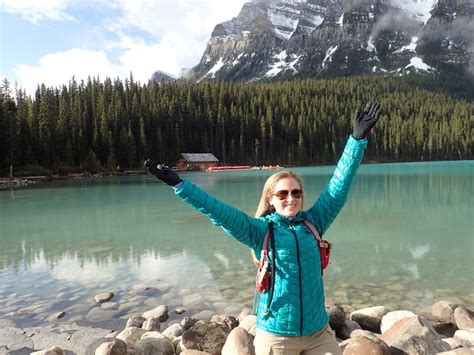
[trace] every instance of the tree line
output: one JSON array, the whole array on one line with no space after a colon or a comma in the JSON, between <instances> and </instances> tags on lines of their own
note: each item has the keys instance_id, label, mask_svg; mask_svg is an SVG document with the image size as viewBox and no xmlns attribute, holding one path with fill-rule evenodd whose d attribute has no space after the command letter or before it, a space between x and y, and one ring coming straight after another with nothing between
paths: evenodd
<instances>
[{"instance_id":1,"label":"tree line","mask_svg":"<svg viewBox=\"0 0 474 355\"><path fill-rule=\"evenodd\" d=\"M351 130L355 110L371 100L379 101L383 110L381 120L372 131L366 155L366 160L382 162L469 159L473 158L473 137L474 103L455 98L445 92L427 90L402 78L367 76L344 78L299 80L267 83L247 83L216 81L198 83L185 81L139 84L131 76L125 80L92 78L78 82L74 78L66 85L55 87L38 86L34 96L29 96L22 90L13 90L5 79L0 92L0 170L4 176L11 165L18 170L52 173L59 173L139 168L146 157L172 165L182 152L200 153L211 152L224 164L290 165L335 164Z\"/></svg>"}]
</instances>

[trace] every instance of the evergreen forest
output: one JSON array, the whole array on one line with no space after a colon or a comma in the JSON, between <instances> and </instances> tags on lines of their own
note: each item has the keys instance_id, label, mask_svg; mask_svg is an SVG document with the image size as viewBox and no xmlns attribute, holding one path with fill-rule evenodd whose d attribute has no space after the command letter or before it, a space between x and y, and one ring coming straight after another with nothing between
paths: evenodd
<instances>
[{"instance_id":1,"label":"evergreen forest","mask_svg":"<svg viewBox=\"0 0 474 355\"><path fill-rule=\"evenodd\" d=\"M5 80L0 92L0 173L7 176L11 165L15 174L62 174L88 171L92 173L140 168L147 157L173 166L181 153L212 153L224 164L270 165L275 164L285 166L335 164L352 129L352 121L357 108L363 108L366 102L373 100L380 102L383 111L381 119L372 131L365 158L369 162L386 162L473 159L473 142L474 102L458 98L442 90L432 91L403 78L368 76L343 78L299 80L267 83L236 83L217 81L199 83L182 81L140 84L131 76L125 80L92 78L78 82L73 78L68 84L60 87L39 86L33 96L28 96L23 90L13 89Z\"/></svg>"}]
</instances>

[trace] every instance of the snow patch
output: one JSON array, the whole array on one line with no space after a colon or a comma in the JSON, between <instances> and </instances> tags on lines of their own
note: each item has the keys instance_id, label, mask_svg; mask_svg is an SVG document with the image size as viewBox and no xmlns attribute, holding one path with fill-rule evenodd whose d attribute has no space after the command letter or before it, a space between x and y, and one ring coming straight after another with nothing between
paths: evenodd
<instances>
[{"instance_id":1,"label":"snow patch","mask_svg":"<svg viewBox=\"0 0 474 355\"><path fill-rule=\"evenodd\" d=\"M285 70L291 69L292 71L296 73L297 71L295 67L294 67L302 55L298 56L297 56L293 54L290 58L293 59L291 62L287 63L288 56L285 50L283 50L283 51L275 55L274 58L278 60L271 66L271 68L263 75L266 77L273 77L275 76L282 71Z\"/></svg>"},{"instance_id":2,"label":"snow patch","mask_svg":"<svg viewBox=\"0 0 474 355\"><path fill-rule=\"evenodd\" d=\"M402 47L394 52L395 53L400 53L406 51L415 52L417 45L418 37L415 36L411 38L411 43L408 45Z\"/></svg>"},{"instance_id":3,"label":"snow patch","mask_svg":"<svg viewBox=\"0 0 474 355\"><path fill-rule=\"evenodd\" d=\"M326 51L326 55L322 63L322 68L325 68L326 66L326 61L332 61L332 56L338 48L338 46L334 46L332 47L331 47Z\"/></svg>"},{"instance_id":4,"label":"snow patch","mask_svg":"<svg viewBox=\"0 0 474 355\"><path fill-rule=\"evenodd\" d=\"M232 66L234 66L239 63L239 59L243 56L244 53L240 53L242 54L239 54L237 58L232 62Z\"/></svg>"},{"instance_id":5,"label":"snow patch","mask_svg":"<svg viewBox=\"0 0 474 355\"><path fill-rule=\"evenodd\" d=\"M222 67L224 64L223 58L221 56L219 59L213 67L209 70L205 76L212 75L210 76L215 77L215 73L219 71Z\"/></svg>"},{"instance_id":6,"label":"snow patch","mask_svg":"<svg viewBox=\"0 0 474 355\"><path fill-rule=\"evenodd\" d=\"M400 8L414 16L424 24L430 19L431 15L431 11L437 2L439 0L398 0L395 4L400 6Z\"/></svg>"},{"instance_id":7,"label":"snow patch","mask_svg":"<svg viewBox=\"0 0 474 355\"><path fill-rule=\"evenodd\" d=\"M425 63L424 63L422 59L418 57L414 57L412 58L411 58L410 62L411 63L406 66L405 65L405 69L412 67L418 70L427 71L431 71L434 69L428 65Z\"/></svg>"},{"instance_id":8,"label":"snow patch","mask_svg":"<svg viewBox=\"0 0 474 355\"><path fill-rule=\"evenodd\" d=\"M342 14L338 21L338 24L342 27L343 26L344 14Z\"/></svg>"},{"instance_id":9,"label":"snow patch","mask_svg":"<svg viewBox=\"0 0 474 355\"><path fill-rule=\"evenodd\" d=\"M373 38L374 37L370 36L367 42L367 46L366 50L369 52L374 52L376 53L377 51L374 43Z\"/></svg>"}]
</instances>

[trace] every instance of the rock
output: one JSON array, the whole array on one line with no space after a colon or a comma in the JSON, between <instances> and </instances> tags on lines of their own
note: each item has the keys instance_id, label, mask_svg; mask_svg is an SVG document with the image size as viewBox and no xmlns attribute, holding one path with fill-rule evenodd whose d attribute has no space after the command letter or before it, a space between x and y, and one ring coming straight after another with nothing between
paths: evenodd
<instances>
[{"instance_id":1,"label":"rock","mask_svg":"<svg viewBox=\"0 0 474 355\"><path fill-rule=\"evenodd\" d=\"M55 314L55 318L58 319L60 319L64 317L66 313L63 311L60 312Z\"/></svg>"},{"instance_id":2,"label":"rock","mask_svg":"<svg viewBox=\"0 0 474 355\"><path fill-rule=\"evenodd\" d=\"M64 350L59 347L55 346L48 350L44 350L33 352L32 351L30 355L64 355Z\"/></svg>"},{"instance_id":3,"label":"rock","mask_svg":"<svg viewBox=\"0 0 474 355\"><path fill-rule=\"evenodd\" d=\"M105 302L101 303L101 309L104 310L118 310L119 308L119 304L116 302Z\"/></svg>"},{"instance_id":4,"label":"rock","mask_svg":"<svg viewBox=\"0 0 474 355\"><path fill-rule=\"evenodd\" d=\"M179 354L182 355L212 355L211 353L203 351L196 350L190 349L186 349Z\"/></svg>"},{"instance_id":5,"label":"rock","mask_svg":"<svg viewBox=\"0 0 474 355\"><path fill-rule=\"evenodd\" d=\"M455 323L459 330L465 330L474 329L474 312L471 311L464 307L460 306L454 310L454 315L453 313Z\"/></svg>"},{"instance_id":6,"label":"rock","mask_svg":"<svg viewBox=\"0 0 474 355\"><path fill-rule=\"evenodd\" d=\"M109 340L99 345L95 351L95 355L127 355L127 348L126 343L119 339L109 339Z\"/></svg>"},{"instance_id":7,"label":"rock","mask_svg":"<svg viewBox=\"0 0 474 355\"><path fill-rule=\"evenodd\" d=\"M185 349L189 349L200 350L219 354L224 346L227 336L230 332L227 327L220 324L207 321L199 321L190 329L184 332L182 338L182 343Z\"/></svg>"},{"instance_id":8,"label":"rock","mask_svg":"<svg viewBox=\"0 0 474 355\"><path fill-rule=\"evenodd\" d=\"M152 355L156 354L163 355L174 355L175 351L174 346L170 339L163 337L164 338L147 337L138 341L135 346L136 352L137 354L148 355Z\"/></svg>"},{"instance_id":9,"label":"rock","mask_svg":"<svg viewBox=\"0 0 474 355\"><path fill-rule=\"evenodd\" d=\"M382 334L386 332L394 323L401 319L408 317L414 317L417 315L416 314L410 311L403 310L399 310L397 311L389 312L382 317L380 328L381 328L381 332Z\"/></svg>"},{"instance_id":10,"label":"rock","mask_svg":"<svg viewBox=\"0 0 474 355\"><path fill-rule=\"evenodd\" d=\"M472 348L461 348L444 352L437 353L437 355L470 355L474 354L474 347L470 347Z\"/></svg>"},{"instance_id":11,"label":"rock","mask_svg":"<svg viewBox=\"0 0 474 355\"><path fill-rule=\"evenodd\" d=\"M438 301L432 305L431 310L432 318L437 321L445 323L451 323L455 324L454 317L454 311L457 307L458 306L447 301Z\"/></svg>"},{"instance_id":12,"label":"rock","mask_svg":"<svg viewBox=\"0 0 474 355\"><path fill-rule=\"evenodd\" d=\"M146 330L140 329L142 328L132 327L128 327L118 334L116 338L121 340L124 341L127 346L127 349L134 348L136 344L141 338L142 335L146 333Z\"/></svg>"},{"instance_id":13,"label":"rock","mask_svg":"<svg viewBox=\"0 0 474 355\"><path fill-rule=\"evenodd\" d=\"M452 337L450 338L445 338L441 340L446 343L450 346L451 349L455 349L460 348L463 346L460 340L456 339Z\"/></svg>"},{"instance_id":14,"label":"rock","mask_svg":"<svg viewBox=\"0 0 474 355\"><path fill-rule=\"evenodd\" d=\"M397 351L403 351L412 355L423 354L435 354L442 351L450 350L449 345L442 341L440 337L431 326L428 321L423 318L417 316L404 318L398 321L380 337L383 340L389 345L392 352Z\"/></svg>"},{"instance_id":15,"label":"rock","mask_svg":"<svg viewBox=\"0 0 474 355\"><path fill-rule=\"evenodd\" d=\"M382 317L389 311L383 306L374 306L376 307L371 307L358 310L351 313L350 319L358 323L361 327L363 329L375 332L380 334L380 326Z\"/></svg>"},{"instance_id":16,"label":"rock","mask_svg":"<svg viewBox=\"0 0 474 355\"><path fill-rule=\"evenodd\" d=\"M106 302L113 298L114 294L111 292L101 292L95 296L95 300L97 303L101 303Z\"/></svg>"},{"instance_id":17,"label":"rock","mask_svg":"<svg viewBox=\"0 0 474 355\"><path fill-rule=\"evenodd\" d=\"M244 328L240 327L236 327L230 332L228 336L222 349L222 355L232 355L236 354L243 355L255 355L255 349L253 343L253 338Z\"/></svg>"},{"instance_id":18,"label":"rock","mask_svg":"<svg viewBox=\"0 0 474 355\"><path fill-rule=\"evenodd\" d=\"M148 318L150 319L146 319L142 325L142 329L144 329L148 331L160 331L161 325L159 318Z\"/></svg>"},{"instance_id":19,"label":"rock","mask_svg":"<svg viewBox=\"0 0 474 355\"><path fill-rule=\"evenodd\" d=\"M174 338L182 335L184 331L184 327L180 324L175 324L171 325L161 333L171 339L175 339Z\"/></svg>"},{"instance_id":20,"label":"rock","mask_svg":"<svg viewBox=\"0 0 474 355\"><path fill-rule=\"evenodd\" d=\"M181 322L181 324L183 327L185 331L189 329L196 324L198 320L194 318L189 317L185 317Z\"/></svg>"},{"instance_id":21,"label":"rock","mask_svg":"<svg viewBox=\"0 0 474 355\"><path fill-rule=\"evenodd\" d=\"M186 312L186 308L182 307L179 307L175 309L175 313L177 314L181 314L185 312Z\"/></svg>"},{"instance_id":22,"label":"rock","mask_svg":"<svg viewBox=\"0 0 474 355\"><path fill-rule=\"evenodd\" d=\"M160 322L164 322L169 318L168 311L168 306L164 305L160 305L152 310L145 312L144 312L142 316L147 319L152 318L158 318Z\"/></svg>"},{"instance_id":23,"label":"rock","mask_svg":"<svg viewBox=\"0 0 474 355\"><path fill-rule=\"evenodd\" d=\"M344 326L345 322L345 313L344 309L341 305L336 303L331 303L333 304L327 304L326 307L326 312L328 313L329 319L329 323L332 329L337 331L340 328Z\"/></svg>"},{"instance_id":24,"label":"rock","mask_svg":"<svg viewBox=\"0 0 474 355\"><path fill-rule=\"evenodd\" d=\"M455 332L454 339L456 339L460 341L464 347L474 347L474 330L459 330Z\"/></svg>"},{"instance_id":25,"label":"rock","mask_svg":"<svg viewBox=\"0 0 474 355\"><path fill-rule=\"evenodd\" d=\"M239 325L239 327L241 327L254 337L255 337L256 331L256 322L257 318L256 315L249 314L244 318L243 318Z\"/></svg>"},{"instance_id":26,"label":"rock","mask_svg":"<svg viewBox=\"0 0 474 355\"><path fill-rule=\"evenodd\" d=\"M204 302L204 298L201 294L197 293L193 294L183 296L182 303L186 308L191 309L195 309L203 306Z\"/></svg>"},{"instance_id":27,"label":"rock","mask_svg":"<svg viewBox=\"0 0 474 355\"><path fill-rule=\"evenodd\" d=\"M343 355L365 355L369 354L374 355L390 355L391 353L389 348L387 344L382 341L377 342L372 339L362 336L352 340L344 349Z\"/></svg>"},{"instance_id":28,"label":"rock","mask_svg":"<svg viewBox=\"0 0 474 355\"><path fill-rule=\"evenodd\" d=\"M343 339L347 339L351 337L352 332L355 330L361 330L361 329L360 325L356 322L351 320L345 320L345 321L344 325L337 330L336 329L336 334L339 338Z\"/></svg>"},{"instance_id":29,"label":"rock","mask_svg":"<svg viewBox=\"0 0 474 355\"><path fill-rule=\"evenodd\" d=\"M211 318L211 322L219 323L220 324L229 328L229 332L233 329L239 325L238 322L235 317L231 316L223 315L215 315Z\"/></svg>"},{"instance_id":30,"label":"rock","mask_svg":"<svg viewBox=\"0 0 474 355\"><path fill-rule=\"evenodd\" d=\"M127 324L126 322L126 327L134 327L141 328L146 319L145 318L141 316L135 315L128 319Z\"/></svg>"}]
</instances>

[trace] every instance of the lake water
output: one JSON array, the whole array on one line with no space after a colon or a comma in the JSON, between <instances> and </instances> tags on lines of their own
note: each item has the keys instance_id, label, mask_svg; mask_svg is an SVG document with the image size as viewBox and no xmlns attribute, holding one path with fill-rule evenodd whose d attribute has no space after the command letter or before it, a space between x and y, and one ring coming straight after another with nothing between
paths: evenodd
<instances>
[{"instance_id":1,"label":"lake water","mask_svg":"<svg viewBox=\"0 0 474 355\"><path fill-rule=\"evenodd\" d=\"M133 176L69 181L0 192L0 317L9 317L24 325L40 324L55 320L55 312L65 311L67 315L59 321L106 322L122 322L129 317L163 304L170 306L171 320L205 310L235 314L253 302L255 269L245 248L176 197L171 189L150 176ZM325 275L326 294L328 299L351 305L356 308L383 304L394 310L403 308L423 313L436 300L449 300L472 308L474 304L474 254L473 209L474 161L361 165L346 206L325 235L334 245L331 263ZM250 170L237 172L187 173L182 175L223 200L253 215L265 180L274 171ZM292 169L302 176L305 184L305 203L307 208L325 187L335 167L306 167ZM115 293L108 310L100 309L93 297L102 290ZM181 317L171 310L183 305L187 310Z\"/></svg>"}]
</instances>

